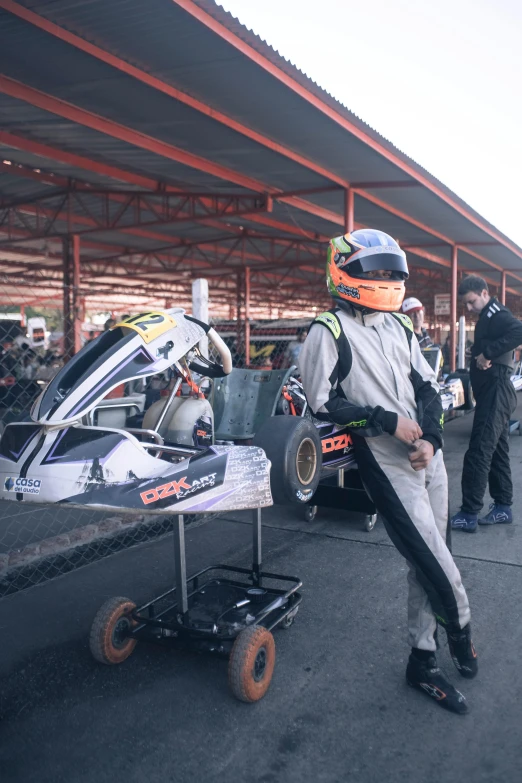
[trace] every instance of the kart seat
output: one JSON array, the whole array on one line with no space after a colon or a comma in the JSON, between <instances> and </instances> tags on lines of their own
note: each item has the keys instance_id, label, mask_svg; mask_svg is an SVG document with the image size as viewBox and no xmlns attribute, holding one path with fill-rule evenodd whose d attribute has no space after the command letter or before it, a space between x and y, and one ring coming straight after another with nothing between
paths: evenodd
<instances>
[{"instance_id":1,"label":"kart seat","mask_svg":"<svg viewBox=\"0 0 522 783\"><path fill-rule=\"evenodd\" d=\"M274 370L246 369L236 368L228 375L214 380L211 402L214 413L214 431L216 440L244 440L252 438L263 421L274 415L277 404L280 399L283 386L287 383L289 377L297 372L295 366L286 369Z\"/></svg>"},{"instance_id":2,"label":"kart seat","mask_svg":"<svg viewBox=\"0 0 522 783\"><path fill-rule=\"evenodd\" d=\"M145 403L145 394L134 394L126 397L110 398L105 398L88 414L89 424L96 426L120 429L125 427L126 421L129 416L136 415L144 411Z\"/></svg>"}]
</instances>

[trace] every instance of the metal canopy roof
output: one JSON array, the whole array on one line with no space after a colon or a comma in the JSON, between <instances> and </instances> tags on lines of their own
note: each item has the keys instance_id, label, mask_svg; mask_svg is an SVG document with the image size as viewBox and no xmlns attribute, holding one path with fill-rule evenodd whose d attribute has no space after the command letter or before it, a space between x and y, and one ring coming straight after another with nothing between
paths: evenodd
<instances>
[{"instance_id":1,"label":"metal canopy roof","mask_svg":"<svg viewBox=\"0 0 522 783\"><path fill-rule=\"evenodd\" d=\"M510 293L522 291L522 250L411 159L374 131L211 0L77 0L0 0L0 275L31 275L37 270L54 283L60 280L62 239L73 233L81 236L81 286L92 301L108 300L109 292L146 296L159 302L187 297L192 276L212 277L213 300L221 306L236 300L237 274L246 266L250 267L252 305L310 306L323 293L324 239L346 229L353 200L355 226L375 225L399 239L416 271L412 280L449 273L453 247L459 247L459 268L476 271L498 286L503 270Z\"/></svg>"}]
</instances>

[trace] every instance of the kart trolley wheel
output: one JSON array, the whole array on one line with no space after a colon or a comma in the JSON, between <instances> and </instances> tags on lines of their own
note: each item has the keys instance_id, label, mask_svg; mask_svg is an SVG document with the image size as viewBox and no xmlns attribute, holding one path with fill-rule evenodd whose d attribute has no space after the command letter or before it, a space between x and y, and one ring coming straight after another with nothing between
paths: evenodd
<instances>
[{"instance_id":1,"label":"kart trolley wheel","mask_svg":"<svg viewBox=\"0 0 522 783\"><path fill-rule=\"evenodd\" d=\"M318 508L316 505L307 504L304 509L304 520L307 522L312 522L315 518L317 514Z\"/></svg>"},{"instance_id":2,"label":"kart trolley wheel","mask_svg":"<svg viewBox=\"0 0 522 783\"><path fill-rule=\"evenodd\" d=\"M89 642L91 653L96 660L107 665L112 665L121 663L129 657L135 648L137 640L128 635L134 624L131 613L137 607L130 599L122 597L114 597L104 603L95 616L91 629Z\"/></svg>"},{"instance_id":3,"label":"kart trolley wheel","mask_svg":"<svg viewBox=\"0 0 522 783\"><path fill-rule=\"evenodd\" d=\"M302 584L298 577L268 572L262 569L261 508L252 509L252 565L247 567L215 563L187 577L183 514L175 515L173 537L175 586L137 608L128 598L113 598L106 602L97 613L91 631L90 646L92 654L98 661L108 664L120 663L131 653L138 640L179 649L210 653L229 659L228 672L230 686L234 696L245 702L256 702L264 696L271 682L275 663L275 645L272 632L277 627L288 628L292 625L302 598L298 591Z\"/></svg>"},{"instance_id":4,"label":"kart trolley wheel","mask_svg":"<svg viewBox=\"0 0 522 783\"><path fill-rule=\"evenodd\" d=\"M366 515L364 522L364 529L368 532L374 531L373 530L377 521L377 514L368 514L370 515Z\"/></svg>"},{"instance_id":5,"label":"kart trolley wheel","mask_svg":"<svg viewBox=\"0 0 522 783\"><path fill-rule=\"evenodd\" d=\"M237 636L230 655L228 671L229 684L234 696L241 701L251 703L259 700L266 694L272 678L275 662L275 643L272 633L262 626L247 627Z\"/></svg>"}]
</instances>

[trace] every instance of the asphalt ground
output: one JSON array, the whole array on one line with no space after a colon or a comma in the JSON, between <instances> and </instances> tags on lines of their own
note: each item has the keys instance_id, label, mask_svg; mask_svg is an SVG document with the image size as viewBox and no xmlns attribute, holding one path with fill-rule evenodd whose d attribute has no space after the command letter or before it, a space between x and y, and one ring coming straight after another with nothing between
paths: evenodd
<instances>
[{"instance_id":1,"label":"asphalt ground","mask_svg":"<svg viewBox=\"0 0 522 783\"><path fill-rule=\"evenodd\" d=\"M470 778L476 783L519 783L522 764L522 680L518 653L522 646L522 495L515 489L514 525L479 529L476 534L453 534L453 549L472 603L474 637L480 660L480 675L473 681L462 680L453 668L444 639L438 658L443 669L467 696L471 712L465 716L451 715L405 685L404 672L409 651L406 642L406 566L389 541L380 522L371 534L363 531L361 518L323 510L311 524L289 509L273 508L264 513L263 563L268 570L299 575L304 581L302 606L292 629L275 631L277 662L271 687L263 700L250 706L236 701L228 690L226 660L141 644L121 666L105 667L92 660L88 647L89 628L98 607L109 597L122 594L141 602L168 588L172 580L172 543L169 538L137 547L0 601L0 675L1 679L0 772L1 783L106 783L249 781L257 783L325 783L389 781L456 781ZM252 534L248 514L237 514L186 530L188 570L193 571L216 561L248 564ZM452 512L459 507L461 465L473 417L465 416L446 425L446 460L450 482ZM512 467L516 489L522 483L522 437L511 436Z\"/></svg>"}]
</instances>

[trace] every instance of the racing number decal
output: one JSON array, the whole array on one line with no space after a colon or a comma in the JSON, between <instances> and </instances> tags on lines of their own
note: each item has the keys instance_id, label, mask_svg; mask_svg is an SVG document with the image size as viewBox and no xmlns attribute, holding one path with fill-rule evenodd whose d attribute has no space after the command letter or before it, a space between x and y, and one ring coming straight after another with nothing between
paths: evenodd
<instances>
[{"instance_id":1,"label":"racing number decal","mask_svg":"<svg viewBox=\"0 0 522 783\"><path fill-rule=\"evenodd\" d=\"M140 334L147 344L165 332L177 326L175 319L170 314L159 312L149 312L133 316L117 324L114 328L121 326L132 329Z\"/></svg>"},{"instance_id":2,"label":"racing number decal","mask_svg":"<svg viewBox=\"0 0 522 783\"><path fill-rule=\"evenodd\" d=\"M322 452L323 454L338 450L350 446L352 442L350 435L346 434L337 436L323 440L322 443Z\"/></svg>"}]
</instances>

